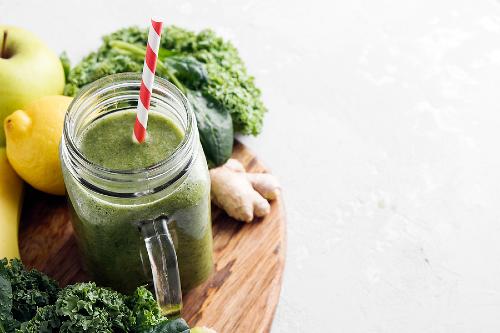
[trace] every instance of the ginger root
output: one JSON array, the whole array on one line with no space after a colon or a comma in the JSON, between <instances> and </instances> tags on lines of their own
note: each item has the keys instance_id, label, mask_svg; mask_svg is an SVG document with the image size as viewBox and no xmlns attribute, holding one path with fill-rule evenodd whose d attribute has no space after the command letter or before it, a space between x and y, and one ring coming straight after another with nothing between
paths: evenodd
<instances>
[{"instance_id":1,"label":"ginger root","mask_svg":"<svg viewBox=\"0 0 500 333\"><path fill-rule=\"evenodd\" d=\"M211 182L211 192L212 200L216 205L225 210L228 215L240 221L251 222L256 217L263 217L270 213L270 205L268 201L276 199L280 191L280 187L278 182L275 177L269 174L259 173L247 173L241 163L235 159L229 159L224 165L210 170Z\"/></svg>"}]
</instances>

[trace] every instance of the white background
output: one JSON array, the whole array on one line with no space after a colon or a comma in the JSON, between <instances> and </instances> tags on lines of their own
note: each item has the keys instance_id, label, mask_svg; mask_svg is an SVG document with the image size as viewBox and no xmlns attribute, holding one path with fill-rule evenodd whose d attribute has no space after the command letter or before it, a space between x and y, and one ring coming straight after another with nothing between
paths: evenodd
<instances>
[{"instance_id":1,"label":"white background","mask_svg":"<svg viewBox=\"0 0 500 333\"><path fill-rule=\"evenodd\" d=\"M263 97L269 109L263 134L256 138L243 138L281 179L284 188L288 215L288 246L286 275L272 332L500 332L500 157L500 3L486 0L345 1L235 0L187 1L26 1L0 0L0 22L20 25L36 32L57 52L66 50L74 61L99 45L101 35L130 24L146 25L151 14L164 17L168 22L196 30L211 27L235 43L263 91Z\"/></svg>"}]
</instances>

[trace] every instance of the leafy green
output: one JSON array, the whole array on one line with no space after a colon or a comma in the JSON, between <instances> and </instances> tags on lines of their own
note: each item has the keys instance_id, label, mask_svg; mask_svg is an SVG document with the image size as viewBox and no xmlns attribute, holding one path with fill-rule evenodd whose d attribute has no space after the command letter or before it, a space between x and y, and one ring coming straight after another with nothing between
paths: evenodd
<instances>
[{"instance_id":1,"label":"leafy green","mask_svg":"<svg viewBox=\"0 0 500 333\"><path fill-rule=\"evenodd\" d=\"M166 77L171 81L185 94L192 106L196 116L200 138L209 166L214 167L225 163L232 153L233 141L233 126L231 117L229 111L223 108L219 102L209 95L204 95L199 91L187 89L199 89L208 82L208 75L204 64L198 61L193 56L180 56L176 55L168 57L164 57L160 55L158 64L157 73ZM111 47L121 53L129 56L138 60L142 60L145 56L146 51L145 47L132 44L122 41L113 40L109 42ZM168 54L168 50L161 48L159 54Z\"/></svg>"},{"instance_id":2,"label":"leafy green","mask_svg":"<svg viewBox=\"0 0 500 333\"><path fill-rule=\"evenodd\" d=\"M179 318L179 319L161 322L161 323L150 330L148 330L140 332L141 333L189 333L190 331L189 327L185 321L183 319Z\"/></svg>"},{"instance_id":3,"label":"leafy green","mask_svg":"<svg viewBox=\"0 0 500 333\"><path fill-rule=\"evenodd\" d=\"M151 292L144 287L138 287L133 295L128 298L128 305L134 315L133 324L135 332L142 332L149 329L167 320L162 316L161 311L156 302Z\"/></svg>"},{"instance_id":4,"label":"leafy green","mask_svg":"<svg viewBox=\"0 0 500 333\"><path fill-rule=\"evenodd\" d=\"M127 331L133 322L132 312L125 303L124 296L117 292L109 289L97 287L93 282L72 285L67 287L62 290L56 302L56 313L61 319L60 332L79 332L86 331L90 328L95 332L104 332Z\"/></svg>"},{"instance_id":5,"label":"leafy green","mask_svg":"<svg viewBox=\"0 0 500 333\"><path fill-rule=\"evenodd\" d=\"M231 122L231 118L227 110L222 108L218 102L209 96L204 96L199 92L188 91L187 97L196 115L199 133L204 152L210 167L221 165L226 162L231 155L233 146L233 130Z\"/></svg>"},{"instance_id":6,"label":"leafy green","mask_svg":"<svg viewBox=\"0 0 500 333\"><path fill-rule=\"evenodd\" d=\"M10 281L6 275L0 273L0 320L2 321L6 319L10 314L12 307L12 289Z\"/></svg>"},{"instance_id":7,"label":"leafy green","mask_svg":"<svg viewBox=\"0 0 500 333\"><path fill-rule=\"evenodd\" d=\"M33 270L26 270L20 261L16 259L12 260L8 263L7 258L0 260L0 271L4 277L8 278L10 282L12 290L12 307L11 312L14 319L20 322L26 321L35 316L37 308L54 303L60 289L54 281L39 271Z\"/></svg>"},{"instance_id":8,"label":"leafy green","mask_svg":"<svg viewBox=\"0 0 500 333\"><path fill-rule=\"evenodd\" d=\"M191 90L187 88L195 89L199 88L207 82L207 73L204 64L189 56L185 57L173 56L169 58L162 58L160 55L159 59L157 73L162 74L169 79L185 94L191 105L196 116L200 138L209 166L214 167L225 163L231 155L233 144L233 129L232 120L229 111L223 108L219 102L209 95L204 95L199 91ZM143 59L146 51L144 47L131 44L126 42L114 40L110 42L111 47L122 53L138 59ZM168 51L160 49L164 54Z\"/></svg>"},{"instance_id":9,"label":"leafy green","mask_svg":"<svg viewBox=\"0 0 500 333\"><path fill-rule=\"evenodd\" d=\"M6 258L0 261L0 332L11 332L20 327L21 322L27 321L36 315L37 309L55 302L59 289L56 283L45 275L35 270L26 270L20 261L16 259L10 261L10 264Z\"/></svg>"},{"instance_id":10,"label":"leafy green","mask_svg":"<svg viewBox=\"0 0 500 333\"><path fill-rule=\"evenodd\" d=\"M63 52L60 56L61 65L62 65L64 71L65 79L67 82L71 68L71 64L66 52Z\"/></svg>"},{"instance_id":11,"label":"leafy green","mask_svg":"<svg viewBox=\"0 0 500 333\"><path fill-rule=\"evenodd\" d=\"M127 56L131 57L137 61L141 61L145 58L146 52L146 47L133 44L122 41L116 40L110 40L109 43L110 47L115 51ZM157 62L156 74L166 78L176 85L183 93L187 92L184 86L171 71L166 66L163 62L164 61L163 57L159 56L160 61ZM167 50L164 50L160 48L159 53L168 54Z\"/></svg>"},{"instance_id":12,"label":"leafy green","mask_svg":"<svg viewBox=\"0 0 500 333\"><path fill-rule=\"evenodd\" d=\"M10 281L7 277L5 273L0 272L0 333L3 333L11 330L19 324L14 321L11 311L12 311L12 289Z\"/></svg>"},{"instance_id":13,"label":"leafy green","mask_svg":"<svg viewBox=\"0 0 500 333\"><path fill-rule=\"evenodd\" d=\"M253 77L248 74L244 64L238 53L237 49L229 42L225 41L210 30L204 30L197 33L174 26L169 26L163 31L160 46L157 74L170 80L182 91L184 87L201 92L201 96L208 96L217 103L231 115L235 131L245 134L258 135L262 128L263 119L266 109L261 99L261 92L255 85ZM136 27L130 27L122 29L103 37L104 44L95 52L91 53L87 56L70 71L65 89L65 95L74 96L81 87L106 75L123 72L141 72L144 58L142 51L147 41L147 30Z\"/></svg>"},{"instance_id":14,"label":"leafy green","mask_svg":"<svg viewBox=\"0 0 500 333\"><path fill-rule=\"evenodd\" d=\"M94 282L74 284L61 289L50 279L45 275L35 270L27 271L19 260L8 261L4 258L0 263L0 333L75 333L79 332L102 333L128 332L133 333L170 333L189 332L189 328L183 320L169 320L161 315L161 310L150 291L143 287L139 287L130 297L107 288L98 287Z\"/></svg>"},{"instance_id":15,"label":"leafy green","mask_svg":"<svg viewBox=\"0 0 500 333\"><path fill-rule=\"evenodd\" d=\"M173 56L164 59L164 64L169 68L173 69L173 74L186 86L191 89L199 89L208 82L208 74L205 65L197 60L191 56Z\"/></svg>"},{"instance_id":16,"label":"leafy green","mask_svg":"<svg viewBox=\"0 0 500 333\"><path fill-rule=\"evenodd\" d=\"M53 305L49 305L37 309L35 316L30 320L26 322L22 323L20 329L16 332L23 333L46 333L57 332L61 324L60 319L56 312L56 307Z\"/></svg>"}]
</instances>

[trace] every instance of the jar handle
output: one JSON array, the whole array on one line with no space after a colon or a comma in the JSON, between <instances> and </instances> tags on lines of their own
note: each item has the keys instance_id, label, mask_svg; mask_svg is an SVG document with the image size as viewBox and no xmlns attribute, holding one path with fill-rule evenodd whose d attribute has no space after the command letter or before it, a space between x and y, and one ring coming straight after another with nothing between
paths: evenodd
<instances>
[{"instance_id":1,"label":"jar handle","mask_svg":"<svg viewBox=\"0 0 500 333\"><path fill-rule=\"evenodd\" d=\"M162 216L153 220L142 221L138 225L145 243L151 268L156 299L161 309L163 314L170 318L174 318L179 316L182 308L182 295L177 258L172 238L168 229L168 217Z\"/></svg>"}]
</instances>

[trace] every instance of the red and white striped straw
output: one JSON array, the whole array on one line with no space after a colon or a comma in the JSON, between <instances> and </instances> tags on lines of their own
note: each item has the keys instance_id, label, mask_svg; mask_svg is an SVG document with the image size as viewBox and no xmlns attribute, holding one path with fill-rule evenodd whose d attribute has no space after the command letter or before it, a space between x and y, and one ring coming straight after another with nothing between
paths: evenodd
<instances>
[{"instance_id":1,"label":"red and white striped straw","mask_svg":"<svg viewBox=\"0 0 500 333\"><path fill-rule=\"evenodd\" d=\"M144 142L146 138L146 133L148 117L148 112L150 105L151 96L153 89L154 79L162 29L163 22L151 19L151 24L148 37L146 53L142 75L142 79L138 103L136 119L134 127L134 138L140 143Z\"/></svg>"}]
</instances>

